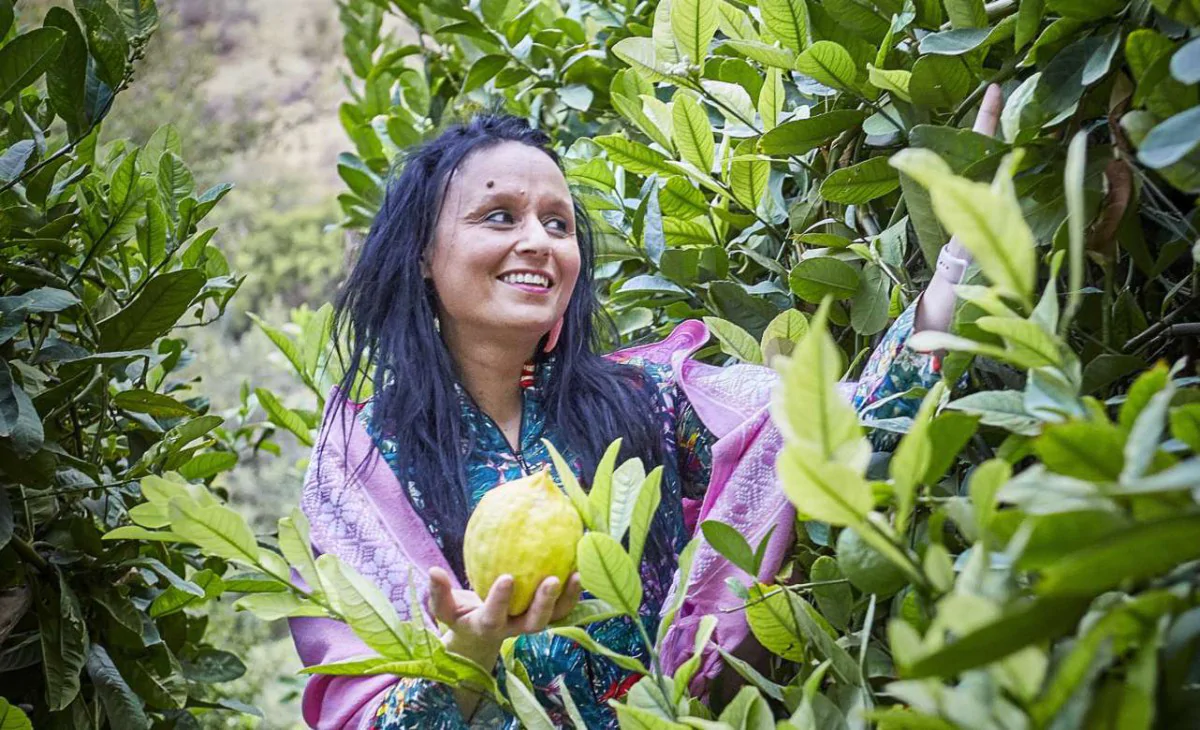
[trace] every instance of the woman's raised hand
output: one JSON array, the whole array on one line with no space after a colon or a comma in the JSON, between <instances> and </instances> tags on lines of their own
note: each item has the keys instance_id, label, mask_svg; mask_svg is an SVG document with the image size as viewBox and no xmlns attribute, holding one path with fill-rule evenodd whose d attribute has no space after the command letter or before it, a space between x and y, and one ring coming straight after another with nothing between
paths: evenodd
<instances>
[{"instance_id":1,"label":"woman's raised hand","mask_svg":"<svg viewBox=\"0 0 1200 730\"><path fill-rule=\"evenodd\" d=\"M490 668L504 640L517 635L542 631L551 622L565 617L578 602L582 589L578 574L573 574L564 589L557 577L549 577L541 583L529 608L523 614L509 617L508 612L513 589L513 579L506 575L496 580L485 599L481 599L474 591L454 588L450 576L443 569L430 568L431 608L436 619L450 629L443 639L448 649L472 659L486 668Z\"/></svg>"}]
</instances>

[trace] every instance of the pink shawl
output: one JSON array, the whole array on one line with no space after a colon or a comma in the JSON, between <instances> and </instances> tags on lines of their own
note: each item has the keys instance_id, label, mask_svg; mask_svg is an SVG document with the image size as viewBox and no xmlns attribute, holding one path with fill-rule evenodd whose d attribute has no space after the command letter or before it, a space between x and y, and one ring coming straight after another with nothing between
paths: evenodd
<instances>
[{"instance_id":1,"label":"pink shawl","mask_svg":"<svg viewBox=\"0 0 1200 730\"><path fill-rule=\"evenodd\" d=\"M702 504L686 505L690 524L713 518L734 526L754 546L775 527L758 579L768 583L780 567L793 537L794 509L778 487L774 463L782 441L767 413L776 374L768 368L745 364L719 368L689 359L709 338L703 322L687 320L662 341L613 353L614 360L635 357L671 365L674 376L699 416L715 437L711 480ZM302 493L301 506L310 521L315 551L333 553L383 588L402 617L409 618L408 592L411 580L425 605L428 570L432 566L447 567L443 556L352 408L337 409L331 397ZM746 639L748 630L744 611L721 612L742 603L725 585L728 577L748 578L704 542L695 553L687 596L660 648L665 671L672 672L690 656L700 618L709 613L719 620L692 689L701 692L722 667L716 646L732 651ZM312 727L321 729L366 728L396 678L387 675L370 677L311 676L301 701L304 719ZM300 658L306 666L372 654L344 624L328 619L297 618L289 622ZM430 615L420 617L433 626Z\"/></svg>"}]
</instances>

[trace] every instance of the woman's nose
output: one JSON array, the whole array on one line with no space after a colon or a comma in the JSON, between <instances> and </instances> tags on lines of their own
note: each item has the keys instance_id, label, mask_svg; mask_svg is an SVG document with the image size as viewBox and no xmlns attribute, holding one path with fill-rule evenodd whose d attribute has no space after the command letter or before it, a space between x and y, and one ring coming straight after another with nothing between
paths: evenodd
<instances>
[{"instance_id":1,"label":"woman's nose","mask_svg":"<svg viewBox=\"0 0 1200 730\"><path fill-rule=\"evenodd\" d=\"M548 256L551 252L553 242L548 232L540 224L536 223L523 228L520 241L516 245L516 250L520 253Z\"/></svg>"}]
</instances>

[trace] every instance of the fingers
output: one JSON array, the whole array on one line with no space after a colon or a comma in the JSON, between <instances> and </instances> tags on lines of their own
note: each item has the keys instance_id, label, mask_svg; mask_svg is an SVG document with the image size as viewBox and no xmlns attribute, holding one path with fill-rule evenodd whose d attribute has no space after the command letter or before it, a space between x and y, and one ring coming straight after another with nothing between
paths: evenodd
<instances>
[{"instance_id":1,"label":"fingers","mask_svg":"<svg viewBox=\"0 0 1200 730\"><path fill-rule=\"evenodd\" d=\"M542 631L549 622L556 605L556 601L562 588L560 580L552 576L547 578L541 583L529 608L518 620L520 630L525 633Z\"/></svg>"},{"instance_id":2,"label":"fingers","mask_svg":"<svg viewBox=\"0 0 1200 730\"><path fill-rule=\"evenodd\" d=\"M993 137L996 131L1002 107L1002 94L1000 86L996 84L991 84L986 91L973 127L973 131Z\"/></svg>"},{"instance_id":3,"label":"fingers","mask_svg":"<svg viewBox=\"0 0 1200 730\"><path fill-rule=\"evenodd\" d=\"M501 575L492 585L485 600L479 609L479 626L481 630L491 633L501 633L508 622L508 610L514 586L512 575Z\"/></svg>"},{"instance_id":4,"label":"fingers","mask_svg":"<svg viewBox=\"0 0 1200 730\"><path fill-rule=\"evenodd\" d=\"M568 581L567 585L557 600L554 607L551 617L552 622L567 616L578 602L582 593L582 586L580 577L578 573L574 573Z\"/></svg>"},{"instance_id":5,"label":"fingers","mask_svg":"<svg viewBox=\"0 0 1200 730\"><path fill-rule=\"evenodd\" d=\"M453 595L453 587L449 575L442 569L434 567L429 569L430 587L430 599L431 609L435 619L444 624L451 625L457 620L457 603Z\"/></svg>"}]
</instances>

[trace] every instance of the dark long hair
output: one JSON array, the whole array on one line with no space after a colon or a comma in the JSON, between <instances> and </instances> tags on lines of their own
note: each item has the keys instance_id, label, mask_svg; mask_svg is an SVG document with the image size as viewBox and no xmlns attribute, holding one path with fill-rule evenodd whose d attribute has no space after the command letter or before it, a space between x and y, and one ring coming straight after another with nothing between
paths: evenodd
<instances>
[{"instance_id":1,"label":"dark long hair","mask_svg":"<svg viewBox=\"0 0 1200 730\"><path fill-rule=\"evenodd\" d=\"M451 174L471 155L510 140L541 150L562 167L546 135L515 116L483 115L447 129L437 137L409 151L398 175L393 175L356 263L338 297L335 330L345 336L349 349L341 392L352 393L356 373L374 366L374 427L397 438L397 467L421 488L423 505L414 505L426 522L437 526L448 563L462 576L462 538L469 510L464 464L464 429L455 387L456 367L434 324L437 297L431 282L422 276L420 260L431 243ZM566 311L551 379L546 385L547 423L557 429L590 476L606 446L619 436L623 438L622 458L641 457L648 467L662 462L662 438L653 418L652 387L640 370L608 361L596 353L598 319L613 327L600 308L593 286L592 230L585 210L576 202L577 237L581 258L580 273Z\"/></svg>"}]
</instances>

